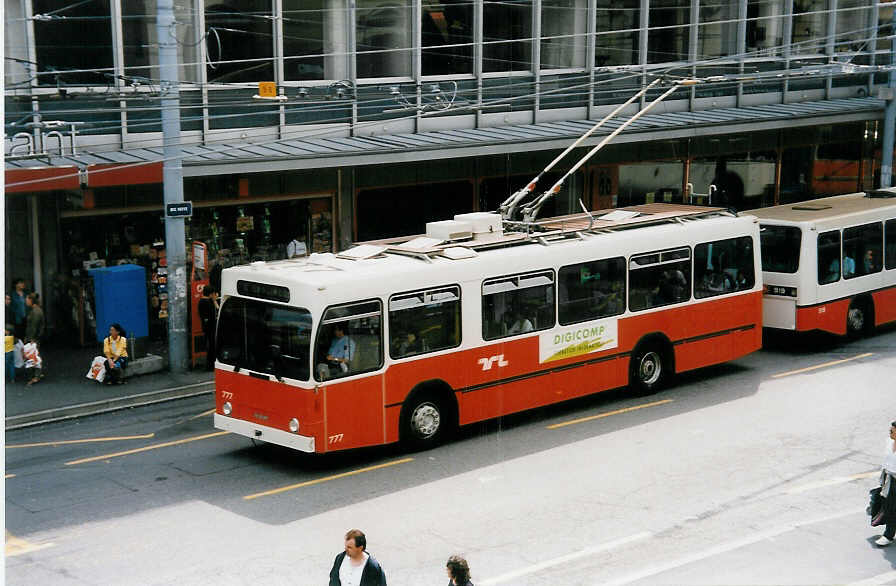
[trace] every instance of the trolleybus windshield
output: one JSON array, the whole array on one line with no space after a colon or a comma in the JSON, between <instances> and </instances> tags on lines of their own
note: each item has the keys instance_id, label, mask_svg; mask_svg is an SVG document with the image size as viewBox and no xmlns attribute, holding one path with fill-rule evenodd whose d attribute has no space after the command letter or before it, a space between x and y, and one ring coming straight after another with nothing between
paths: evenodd
<instances>
[{"instance_id":1,"label":"trolleybus windshield","mask_svg":"<svg viewBox=\"0 0 896 586\"><path fill-rule=\"evenodd\" d=\"M273 375L279 378L305 380L309 379L311 315L308 310L230 296L224 303L220 312L217 334L218 360L227 365Z\"/></svg>"}]
</instances>

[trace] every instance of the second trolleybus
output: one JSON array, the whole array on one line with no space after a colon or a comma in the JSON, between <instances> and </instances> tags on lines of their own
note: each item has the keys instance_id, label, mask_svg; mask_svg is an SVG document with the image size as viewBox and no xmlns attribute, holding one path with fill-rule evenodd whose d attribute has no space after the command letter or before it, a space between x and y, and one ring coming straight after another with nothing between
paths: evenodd
<instances>
[{"instance_id":1,"label":"second trolleybus","mask_svg":"<svg viewBox=\"0 0 896 586\"><path fill-rule=\"evenodd\" d=\"M519 225L488 213L467 214L428 225L427 236L363 244L338 254L314 254L307 258L255 263L222 271L222 303L217 334L215 427L306 452L324 452L404 441L419 449L438 443L456 427L627 385L645 393L658 389L672 374L733 360L761 348L762 283L757 219L718 208L648 204L592 215L587 213Z\"/></svg>"},{"instance_id":2,"label":"second trolleybus","mask_svg":"<svg viewBox=\"0 0 896 586\"><path fill-rule=\"evenodd\" d=\"M798 331L821 330L836 334L856 336L868 332L878 325L896 321L896 189L884 189L876 191L835 196L743 212L759 218L761 228L761 250L765 289L763 305L764 325L771 328Z\"/></svg>"}]
</instances>

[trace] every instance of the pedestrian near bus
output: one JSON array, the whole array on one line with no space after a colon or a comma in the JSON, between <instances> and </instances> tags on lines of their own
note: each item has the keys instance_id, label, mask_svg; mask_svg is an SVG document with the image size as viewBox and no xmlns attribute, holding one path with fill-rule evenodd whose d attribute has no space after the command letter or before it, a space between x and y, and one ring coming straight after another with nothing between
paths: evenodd
<instances>
[{"instance_id":1,"label":"pedestrian near bus","mask_svg":"<svg viewBox=\"0 0 896 586\"><path fill-rule=\"evenodd\" d=\"M896 535L896 421L893 421L890 427L881 476L881 496L883 500L882 508L884 512L883 519L885 526L885 532L874 542L881 547L892 544Z\"/></svg>"},{"instance_id":2,"label":"pedestrian near bus","mask_svg":"<svg viewBox=\"0 0 896 586\"><path fill-rule=\"evenodd\" d=\"M458 555L453 555L448 560L446 566L447 572L450 578L448 586L474 586L470 579L470 572L468 563L464 558Z\"/></svg>"},{"instance_id":3,"label":"pedestrian near bus","mask_svg":"<svg viewBox=\"0 0 896 586\"><path fill-rule=\"evenodd\" d=\"M384 571L380 565L366 550L366 536L359 529L351 529L345 534L344 551L336 556L329 577L329 586L386 586L386 579Z\"/></svg>"},{"instance_id":4,"label":"pedestrian near bus","mask_svg":"<svg viewBox=\"0 0 896 586\"><path fill-rule=\"evenodd\" d=\"M206 342L206 370L210 371L214 370L216 354L215 345L215 336L218 313L219 309L217 292L213 290L210 285L204 285L202 293L202 297L199 299L197 307L203 332L204 338Z\"/></svg>"},{"instance_id":5,"label":"pedestrian near bus","mask_svg":"<svg viewBox=\"0 0 896 586\"><path fill-rule=\"evenodd\" d=\"M41 306L40 297L36 292L31 292L26 296L25 301L28 308L28 314L26 320L26 329L25 338L33 340L40 347L44 337L46 326L44 313Z\"/></svg>"},{"instance_id":6,"label":"pedestrian near bus","mask_svg":"<svg viewBox=\"0 0 896 586\"><path fill-rule=\"evenodd\" d=\"M13 318L13 324L15 328L15 336L20 339L25 338L26 317L27 313L25 297L25 281L20 278L13 279L13 290L10 295Z\"/></svg>"}]
</instances>

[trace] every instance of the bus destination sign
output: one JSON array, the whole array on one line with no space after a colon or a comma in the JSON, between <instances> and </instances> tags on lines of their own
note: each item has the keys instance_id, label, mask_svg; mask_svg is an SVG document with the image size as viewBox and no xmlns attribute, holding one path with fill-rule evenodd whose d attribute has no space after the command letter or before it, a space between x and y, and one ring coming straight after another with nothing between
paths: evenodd
<instances>
[{"instance_id":1,"label":"bus destination sign","mask_svg":"<svg viewBox=\"0 0 896 586\"><path fill-rule=\"evenodd\" d=\"M192 202L187 201L185 202L166 203L166 217L192 217Z\"/></svg>"}]
</instances>

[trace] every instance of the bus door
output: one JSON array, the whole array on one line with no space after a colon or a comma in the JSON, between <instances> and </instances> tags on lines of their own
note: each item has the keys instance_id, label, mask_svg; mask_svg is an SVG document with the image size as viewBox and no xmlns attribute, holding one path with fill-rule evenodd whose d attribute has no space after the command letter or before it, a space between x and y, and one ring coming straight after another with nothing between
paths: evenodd
<instances>
[{"instance_id":1,"label":"bus door","mask_svg":"<svg viewBox=\"0 0 896 586\"><path fill-rule=\"evenodd\" d=\"M382 365L383 359L382 303L379 299L329 307L323 314L314 348L314 377L325 397L325 451L385 443Z\"/></svg>"}]
</instances>

